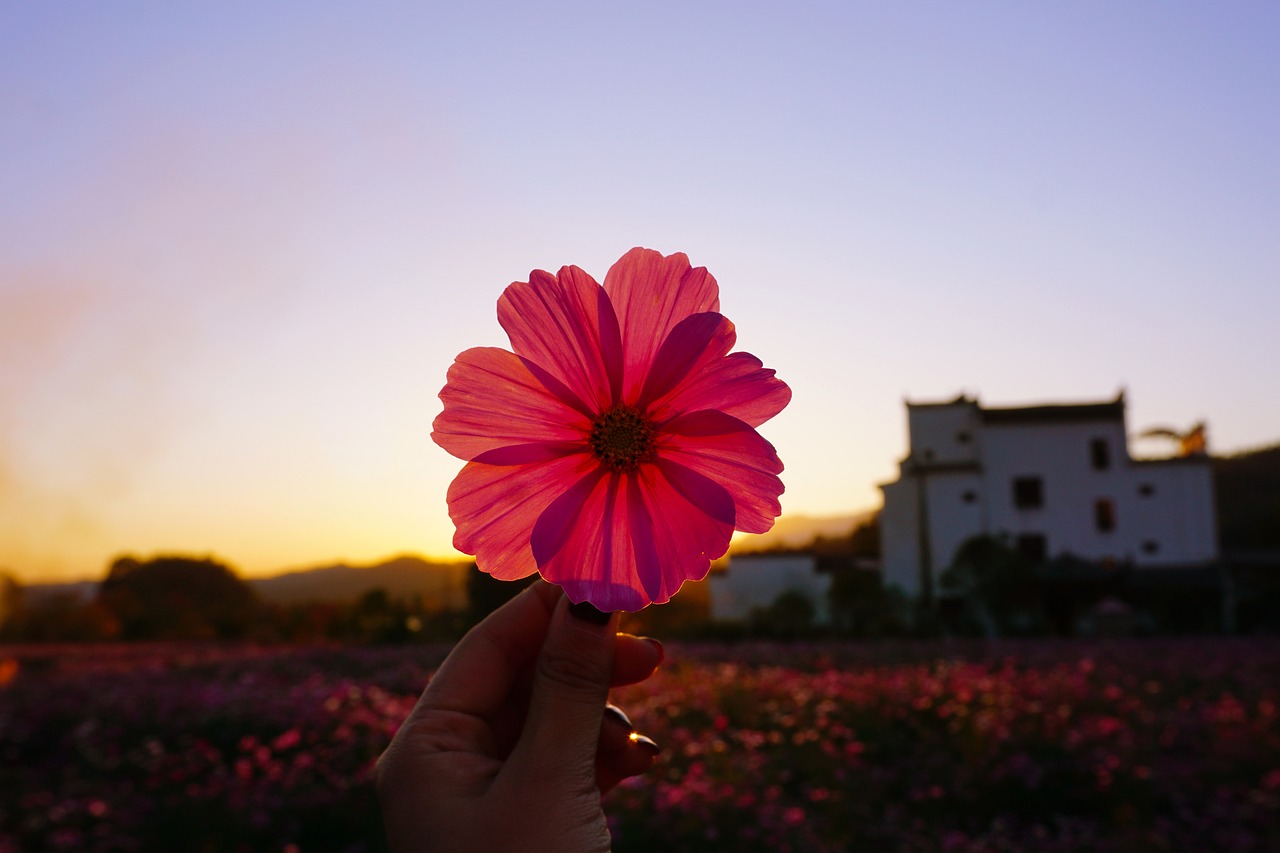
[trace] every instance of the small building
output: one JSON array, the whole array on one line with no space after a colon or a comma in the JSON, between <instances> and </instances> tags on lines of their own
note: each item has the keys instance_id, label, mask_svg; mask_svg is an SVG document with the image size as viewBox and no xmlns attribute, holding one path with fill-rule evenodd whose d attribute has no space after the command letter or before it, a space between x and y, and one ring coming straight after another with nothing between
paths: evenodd
<instances>
[{"instance_id":1,"label":"small building","mask_svg":"<svg viewBox=\"0 0 1280 853\"><path fill-rule=\"evenodd\" d=\"M962 543L978 534L1003 537L1038 564L1065 555L1101 565L1128 566L1135 574L1144 568L1206 567L1218 559L1212 476L1201 427L1196 441L1183 443L1183 455L1153 460L1131 458L1128 447L1124 396L1097 403L988 408L966 395L941 403L907 403L909 447L897 480L881 485L884 503L881 519L883 581L928 602L937 596L938 578Z\"/></svg>"},{"instance_id":2,"label":"small building","mask_svg":"<svg viewBox=\"0 0 1280 853\"><path fill-rule=\"evenodd\" d=\"M812 552L792 553L734 555L724 570L712 573L709 580L712 621L721 622L744 622L749 620L753 610L770 607L783 593L797 592L808 598L814 607L814 624L820 626L831 624L828 594L832 581L831 573L820 571L818 557Z\"/></svg>"}]
</instances>

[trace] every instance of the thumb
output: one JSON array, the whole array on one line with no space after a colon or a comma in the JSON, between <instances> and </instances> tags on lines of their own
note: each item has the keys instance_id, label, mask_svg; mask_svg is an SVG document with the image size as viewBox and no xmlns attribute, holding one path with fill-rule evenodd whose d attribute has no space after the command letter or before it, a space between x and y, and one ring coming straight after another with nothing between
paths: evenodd
<instances>
[{"instance_id":1,"label":"thumb","mask_svg":"<svg viewBox=\"0 0 1280 853\"><path fill-rule=\"evenodd\" d=\"M554 779L576 785L584 781L594 786L596 757L603 713L609 689L617 634L617 616L600 612L587 603L571 605L562 595L553 613L534 674L528 711L522 736L511 756L512 762L534 776L530 781L548 785Z\"/></svg>"}]
</instances>

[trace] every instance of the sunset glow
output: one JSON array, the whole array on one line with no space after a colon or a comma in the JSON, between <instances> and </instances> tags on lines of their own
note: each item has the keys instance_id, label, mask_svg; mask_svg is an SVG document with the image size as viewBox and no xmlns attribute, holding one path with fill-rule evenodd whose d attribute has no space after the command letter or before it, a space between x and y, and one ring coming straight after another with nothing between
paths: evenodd
<instances>
[{"instance_id":1,"label":"sunset glow","mask_svg":"<svg viewBox=\"0 0 1280 853\"><path fill-rule=\"evenodd\" d=\"M402 551L456 558L444 496L459 463L429 440L448 366L463 348L507 344L492 307L507 284L566 261L601 272L633 245L680 252L713 270L743 348L787 379L794 402L760 430L787 463L783 516L848 514L875 506L906 445L904 399L949 399L963 391L993 405L1126 396L1132 429L1208 422L1209 449L1220 454L1279 442L1280 310L1280 6L1263 3L888 4L711 2L622 8L560 4L242 4L6 4L0 7L0 566L25 581L99 578L119 553L214 553L250 575L341 560L370 562Z\"/></svg>"}]
</instances>

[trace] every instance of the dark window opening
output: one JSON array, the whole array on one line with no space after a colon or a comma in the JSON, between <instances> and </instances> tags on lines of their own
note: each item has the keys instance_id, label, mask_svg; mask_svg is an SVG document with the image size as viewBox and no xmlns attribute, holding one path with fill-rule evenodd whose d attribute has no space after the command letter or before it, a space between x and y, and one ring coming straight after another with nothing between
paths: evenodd
<instances>
[{"instance_id":1,"label":"dark window opening","mask_svg":"<svg viewBox=\"0 0 1280 853\"><path fill-rule=\"evenodd\" d=\"M967 504L971 504L975 502L977 498L977 496L975 492L971 490L966 490L962 495L962 501Z\"/></svg>"},{"instance_id":2,"label":"dark window opening","mask_svg":"<svg viewBox=\"0 0 1280 853\"><path fill-rule=\"evenodd\" d=\"M1153 495L1155 491L1155 487L1149 483L1140 484L1138 491L1141 496L1145 497L1149 497Z\"/></svg>"},{"instance_id":3,"label":"dark window opening","mask_svg":"<svg viewBox=\"0 0 1280 853\"><path fill-rule=\"evenodd\" d=\"M1141 546L1141 549L1144 554L1152 555L1159 551L1159 543L1154 540L1144 540Z\"/></svg>"},{"instance_id":4,"label":"dark window opening","mask_svg":"<svg viewBox=\"0 0 1280 853\"><path fill-rule=\"evenodd\" d=\"M1027 533L1018 535L1016 542L1017 551L1023 556L1034 563L1043 563L1047 558L1047 539L1044 534L1034 533Z\"/></svg>"},{"instance_id":5,"label":"dark window opening","mask_svg":"<svg viewBox=\"0 0 1280 853\"><path fill-rule=\"evenodd\" d=\"M1107 470L1110 466L1110 454L1108 442L1105 438L1093 438L1090 443L1090 456L1093 469L1098 470Z\"/></svg>"},{"instance_id":6,"label":"dark window opening","mask_svg":"<svg viewBox=\"0 0 1280 853\"><path fill-rule=\"evenodd\" d=\"M1116 525L1115 508L1113 501L1109 499L1100 499L1095 502L1094 508L1095 524L1098 531L1105 532L1109 532L1114 530Z\"/></svg>"},{"instance_id":7,"label":"dark window opening","mask_svg":"<svg viewBox=\"0 0 1280 853\"><path fill-rule=\"evenodd\" d=\"M959 431L956 436L956 441L961 444L967 444L973 439L970 433L966 431Z\"/></svg>"},{"instance_id":8,"label":"dark window opening","mask_svg":"<svg viewBox=\"0 0 1280 853\"><path fill-rule=\"evenodd\" d=\"M1013 480L1013 499L1015 507L1022 509L1038 508L1043 506L1044 500L1042 479L1038 477L1018 477Z\"/></svg>"}]
</instances>

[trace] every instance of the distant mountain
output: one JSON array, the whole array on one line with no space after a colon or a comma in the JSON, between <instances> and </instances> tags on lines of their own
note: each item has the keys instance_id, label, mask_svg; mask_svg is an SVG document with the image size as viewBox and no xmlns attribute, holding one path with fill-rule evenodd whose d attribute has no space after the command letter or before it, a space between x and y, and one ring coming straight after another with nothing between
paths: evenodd
<instances>
[{"instance_id":1,"label":"distant mountain","mask_svg":"<svg viewBox=\"0 0 1280 853\"><path fill-rule=\"evenodd\" d=\"M370 566L336 565L289 571L273 577L247 579L266 601L289 604L311 601L350 602L372 589L382 588L393 597L420 597L431 607L466 607L466 582L471 562L437 562L405 554ZM1280 444L1254 451L1212 459L1220 539L1224 552L1257 551L1280 552ZM817 537L835 538L845 536L875 515L878 508L831 516L783 515L769 533L758 535L740 535L731 544L730 554L805 547ZM97 580L67 583L36 583L24 586L28 602L67 594L86 601L97 591Z\"/></svg>"},{"instance_id":2,"label":"distant mountain","mask_svg":"<svg viewBox=\"0 0 1280 853\"><path fill-rule=\"evenodd\" d=\"M273 577L247 579L265 601L286 604L316 601L341 603L353 601L372 589L384 589L392 598L410 598L418 595L429 608L461 608L467 605L466 578L471 566L470 562L432 562L413 555L402 555L378 564L363 567L343 564L290 571Z\"/></svg>"},{"instance_id":3,"label":"distant mountain","mask_svg":"<svg viewBox=\"0 0 1280 853\"><path fill-rule=\"evenodd\" d=\"M768 533L756 535L748 534L735 538L730 549L730 554L742 554L770 550L806 547L819 536L830 538L847 536L859 525L869 520L879 511L873 509L843 515L827 516L782 515Z\"/></svg>"}]
</instances>

